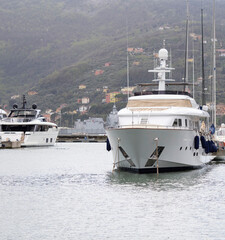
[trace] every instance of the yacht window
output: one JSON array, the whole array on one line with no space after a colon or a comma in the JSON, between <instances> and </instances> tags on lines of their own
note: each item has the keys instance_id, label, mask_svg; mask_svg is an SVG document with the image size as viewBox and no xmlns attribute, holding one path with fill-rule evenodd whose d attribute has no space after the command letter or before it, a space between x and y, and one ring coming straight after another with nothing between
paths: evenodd
<instances>
[{"instance_id":1,"label":"yacht window","mask_svg":"<svg viewBox=\"0 0 225 240\"><path fill-rule=\"evenodd\" d=\"M182 125L182 119L178 119L179 126L181 127Z\"/></svg>"},{"instance_id":2,"label":"yacht window","mask_svg":"<svg viewBox=\"0 0 225 240\"><path fill-rule=\"evenodd\" d=\"M52 143L52 140L54 139L50 138L50 142Z\"/></svg>"},{"instance_id":3,"label":"yacht window","mask_svg":"<svg viewBox=\"0 0 225 240\"><path fill-rule=\"evenodd\" d=\"M46 138L46 143L48 143L48 138Z\"/></svg>"},{"instance_id":4,"label":"yacht window","mask_svg":"<svg viewBox=\"0 0 225 240\"><path fill-rule=\"evenodd\" d=\"M10 114L9 113L9 117L14 117L29 118L34 118L36 114L37 113L33 110L12 110Z\"/></svg>"},{"instance_id":5,"label":"yacht window","mask_svg":"<svg viewBox=\"0 0 225 240\"><path fill-rule=\"evenodd\" d=\"M37 125L36 130L37 131L48 131L49 127L50 126L41 125Z\"/></svg>"},{"instance_id":6,"label":"yacht window","mask_svg":"<svg viewBox=\"0 0 225 240\"><path fill-rule=\"evenodd\" d=\"M192 129L193 127L193 123L190 119L189 124L189 128Z\"/></svg>"},{"instance_id":7,"label":"yacht window","mask_svg":"<svg viewBox=\"0 0 225 240\"><path fill-rule=\"evenodd\" d=\"M147 124L148 120L147 118L141 118L141 120L140 124Z\"/></svg>"},{"instance_id":8,"label":"yacht window","mask_svg":"<svg viewBox=\"0 0 225 240\"><path fill-rule=\"evenodd\" d=\"M194 128L199 129L199 123L200 122L196 121L194 123Z\"/></svg>"},{"instance_id":9,"label":"yacht window","mask_svg":"<svg viewBox=\"0 0 225 240\"><path fill-rule=\"evenodd\" d=\"M28 132L26 131L30 132L35 130L34 129L35 125L2 125L2 131L11 132Z\"/></svg>"},{"instance_id":10,"label":"yacht window","mask_svg":"<svg viewBox=\"0 0 225 240\"><path fill-rule=\"evenodd\" d=\"M173 127L179 126L178 125L178 120L176 118L173 123Z\"/></svg>"},{"instance_id":11,"label":"yacht window","mask_svg":"<svg viewBox=\"0 0 225 240\"><path fill-rule=\"evenodd\" d=\"M185 120L185 127L189 126L188 125L188 122L186 118Z\"/></svg>"}]
</instances>

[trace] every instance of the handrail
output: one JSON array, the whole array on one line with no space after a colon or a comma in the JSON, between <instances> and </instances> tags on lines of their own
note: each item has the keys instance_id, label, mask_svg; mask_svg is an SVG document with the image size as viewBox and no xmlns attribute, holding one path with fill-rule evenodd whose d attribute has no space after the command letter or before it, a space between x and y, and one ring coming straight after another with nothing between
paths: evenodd
<instances>
[{"instance_id":1,"label":"handrail","mask_svg":"<svg viewBox=\"0 0 225 240\"><path fill-rule=\"evenodd\" d=\"M121 129L122 128L146 128L161 129L170 129L179 130L177 129L182 130L180 129L185 130L193 130L195 129L191 129L187 127L184 127L180 126L182 127L176 126L178 127L170 126L155 125L143 124L133 124L129 125L124 125L117 127Z\"/></svg>"}]
</instances>

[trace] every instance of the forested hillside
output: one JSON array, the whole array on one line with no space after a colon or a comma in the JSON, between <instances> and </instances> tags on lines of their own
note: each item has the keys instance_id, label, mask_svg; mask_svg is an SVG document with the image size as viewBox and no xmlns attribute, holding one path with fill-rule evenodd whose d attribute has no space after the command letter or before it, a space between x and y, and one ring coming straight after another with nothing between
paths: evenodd
<instances>
[{"instance_id":1,"label":"forested hillside","mask_svg":"<svg viewBox=\"0 0 225 240\"><path fill-rule=\"evenodd\" d=\"M153 52L161 49L164 38L166 42L166 47L172 55L172 64L176 69L172 77L181 82L184 73L185 26L186 16L186 0L180 0L127 0L33 0L2 0L0 4L0 102L3 107L10 108L13 102L21 100L17 97L25 93L30 104L35 102L44 110L51 108L53 112L63 104L65 113L79 109L80 104L78 100L84 97L88 97L87 114L92 115L103 115L110 110L111 106L101 102L106 96L102 90L104 86L108 86L108 92L118 91L126 85L126 76L127 38L129 48L144 49L140 53L129 52L130 78L130 84L134 85L139 82L149 82L154 77L146 71L153 68ZM203 4L204 11L205 57L207 79L211 75L212 63L211 59L212 47L211 41L212 35L212 0L205 0ZM218 50L225 48L225 5L223 0L216 0L217 46ZM191 17L190 32L200 36L200 17L201 1L195 0L189 0ZM199 39L195 39L192 45L193 36L190 36L190 46L191 52L194 43L195 63L195 79L201 77L201 64L200 55L201 45ZM217 57L217 72L219 93L224 90L225 64L225 57ZM218 93L218 101L225 103L224 97ZM123 105L124 98L122 96L117 106ZM86 85L85 89L78 89L81 84ZM207 81L209 92L210 90L210 80ZM101 70L101 74L96 74L96 70ZM190 63L190 77L192 72Z\"/></svg>"}]
</instances>

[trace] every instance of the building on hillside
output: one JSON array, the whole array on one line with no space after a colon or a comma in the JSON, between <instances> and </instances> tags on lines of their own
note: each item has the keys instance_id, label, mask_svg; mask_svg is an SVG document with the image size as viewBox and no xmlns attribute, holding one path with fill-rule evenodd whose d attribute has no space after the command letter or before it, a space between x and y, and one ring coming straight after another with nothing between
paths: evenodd
<instances>
[{"instance_id":1,"label":"building on hillside","mask_svg":"<svg viewBox=\"0 0 225 240\"><path fill-rule=\"evenodd\" d=\"M67 106L67 104L63 103L65 104L61 104L60 107L59 106L56 110L56 113L60 113L62 109L63 108Z\"/></svg>"},{"instance_id":2,"label":"building on hillside","mask_svg":"<svg viewBox=\"0 0 225 240\"><path fill-rule=\"evenodd\" d=\"M225 57L225 49L217 49L216 51L219 55L219 57Z\"/></svg>"},{"instance_id":3,"label":"building on hillside","mask_svg":"<svg viewBox=\"0 0 225 240\"><path fill-rule=\"evenodd\" d=\"M118 98L117 100L116 95L120 94L120 92L110 92L112 93L107 93L106 96L106 103L113 103L118 102Z\"/></svg>"},{"instance_id":4,"label":"building on hillside","mask_svg":"<svg viewBox=\"0 0 225 240\"><path fill-rule=\"evenodd\" d=\"M131 87L126 87L121 89L121 93L125 95L129 93L131 96L133 92L136 87L134 86Z\"/></svg>"},{"instance_id":5,"label":"building on hillside","mask_svg":"<svg viewBox=\"0 0 225 240\"><path fill-rule=\"evenodd\" d=\"M95 72L95 76L96 76L100 75L104 73L104 70L98 69L100 70L96 70Z\"/></svg>"},{"instance_id":6,"label":"building on hillside","mask_svg":"<svg viewBox=\"0 0 225 240\"><path fill-rule=\"evenodd\" d=\"M79 84L79 90L86 89L86 85L81 84L80 86Z\"/></svg>"},{"instance_id":7,"label":"building on hillside","mask_svg":"<svg viewBox=\"0 0 225 240\"><path fill-rule=\"evenodd\" d=\"M29 91L28 94L30 96L37 95L39 93L35 91Z\"/></svg>"},{"instance_id":8,"label":"building on hillside","mask_svg":"<svg viewBox=\"0 0 225 240\"><path fill-rule=\"evenodd\" d=\"M52 109L48 109L44 112L47 114L53 114L53 110Z\"/></svg>"},{"instance_id":9,"label":"building on hillside","mask_svg":"<svg viewBox=\"0 0 225 240\"><path fill-rule=\"evenodd\" d=\"M127 48L127 50L129 53L136 54L144 53L144 49L142 48Z\"/></svg>"},{"instance_id":10,"label":"building on hillside","mask_svg":"<svg viewBox=\"0 0 225 240\"><path fill-rule=\"evenodd\" d=\"M108 86L103 86L103 92L106 93L108 92Z\"/></svg>"},{"instance_id":11,"label":"building on hillside","mask_svg":"<svg viewBox=\"0 0 225 240\"><path fill-rule=\"evenodd\" d=\"M82 113L86 113L88 109L88 107L87 106L83 106L83 105L79 107L79 112Z\"/></svg>"},{"instance_id":12,"label":"building on hillside","mask_svg":"<svg viewBox=\"0 0 225 240\"><path fill-rule=\"evenodd\" d=\"M224 116L225 114L225 104L220 103L222 104L217 104L216 107L216 114L219 116Z\"/></svg>"},{"instance_id":13,"label":"building on hillside","mask_svg":"<svg viewBox=\"0 0 225 240\"><path fill-rule=\"evenodd\" d=\"M90 101L91 100L87 97L83 97L81 100L81 103L84 104L88 104Z\"/></svg>"},{"instance_id":14,"label":"building on hillside","mask_svg":"<svg viewBox=\"0 0 225 240\"><path fill-rule=\"evenodd\" d=\"M111 65L111 62L106 62L108 63L104 63L106 64L103 66L108 67Z\"/></svg>"},{"instance_id":15,"label":"building on hillside","mask_svg":"<svg viewBox=\"0 0 225 240\"><path fill-rule=\"evenodd\" d=\"M20 95L15 95L10 97L12 98L10 99L15 99L20 98Z\"/></svg>"},{"instance_id":16,"label":"building on hillside","mask_svg":"<svg viewBox=\"0 0 225 240\"><path fill-rule=\"evenodd\" d=\"M48 122L49 121L50 123L51 119L51 114L45 114L47 113L43 114L43 118L44 116Z\"/></svg>"},{"instance_id":17,"label":"building on hillside","mask_svg":"<svg viewBox=\"0 0 225 240\"><path fill-rule=\"evenodd\" d=\"M194 40L196 41L196 40L200 41L202 37L202 36L194 33L190 33L190 37Z\"/></svg>"},{"instance_id":18,"label":"building on hillside","mask_svg":"<svg viewBox=\"0 0 225 240\"><path fill-rule=\"evenodd\" d=\"M140 62L136 61L134 61L133 64L135 66L139 66L140 64Z\"/></svg>"}]
</instances>

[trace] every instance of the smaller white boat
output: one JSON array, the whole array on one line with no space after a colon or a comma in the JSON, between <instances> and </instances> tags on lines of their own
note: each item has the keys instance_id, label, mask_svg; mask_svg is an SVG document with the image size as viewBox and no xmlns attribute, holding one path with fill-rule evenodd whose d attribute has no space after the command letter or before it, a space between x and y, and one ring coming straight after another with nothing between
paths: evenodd
<instances>
[{"instance_id":1,"label":"smaller white boat","mask_svg":"<svg viewBox=\"0 0 225 240\"><path fill-rule=\"evenodd\" d=\"M214 141L216 142L218 147L218 151L217 151L215 160L225 160L225 125L223 122L220 127L217 131L215 131L214 137Z\"/></svg>"},{"instance_id":2,"label":"smaller white boat","mask_svg":"<svg viewBox=\"0 0 225 240\"><path fill-rule=\"evenodd\" d=\"M7 117L0 120L0 135L1 141L12 141L10 142L20 141L22 147L35 146L51 146L55 144L58 134L58 128L56 124L47 121L46 118L40 115L40 110L38 110L36 104L32 104L32 108L26 108L26 100L24 95L23 97L23 104L21 108L18 108L18 104L14 104L12 109Z\"/></svg>"},{"instance_id":3,"label":"smaller white boat","mask_svg":"<svg viewBox=\"0 0 225 240\"><path fill-rule=\"evenodd\" d=\"M0 109L0 120L8 116L7 115L7 114L4 110Z\"/></svg>"}]
</instances>

